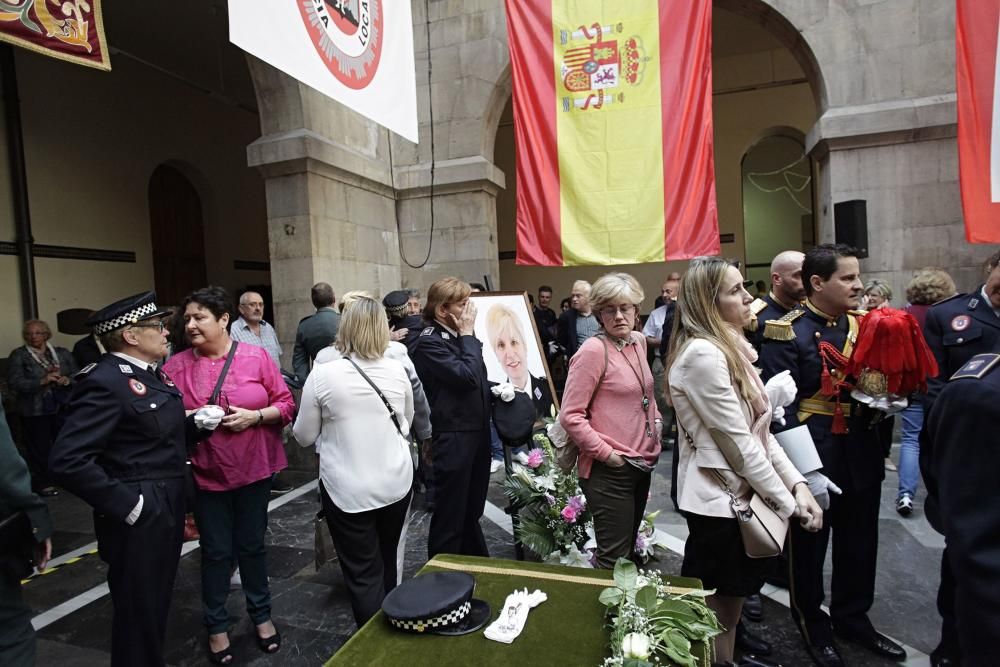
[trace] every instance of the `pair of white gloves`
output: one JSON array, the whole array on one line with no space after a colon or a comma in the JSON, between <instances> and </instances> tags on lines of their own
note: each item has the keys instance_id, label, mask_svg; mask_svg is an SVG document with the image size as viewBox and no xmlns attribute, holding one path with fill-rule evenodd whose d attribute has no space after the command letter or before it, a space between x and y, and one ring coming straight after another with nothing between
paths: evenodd
<instances>
[{"instance_id":1,"label":"pair of white gloves","mask_svg":"<svg viewBox=\"0 0 1000 667\"><path fill-rule=\"evenodd\" d=\"M793 403L797 393L797 387L788 370L784 370L768 380L764 388L772 409L772 419L783 426L787 423L784 418L785 407ZM815 453L815 445L812 443L812 457L806 457L816 460L811 470L799 470L804 476L810 491L823 511L830 509L830 492L839 495L843 492L837 485L819 471L819 457Z\"/></svg>"},{"instance_id":2,"label":"pair of white gloves","mask_svg":"<svg viewBox=\"0 0 1000 667\"><path fill-rule=\"evenodd\" d=\"M219 425L222 419L225 415L224 409L215 405L207 405L198 409L194 414L194 419L195 425L198 429L203 430L214 431Z\"/></svg>"}]
</instances>

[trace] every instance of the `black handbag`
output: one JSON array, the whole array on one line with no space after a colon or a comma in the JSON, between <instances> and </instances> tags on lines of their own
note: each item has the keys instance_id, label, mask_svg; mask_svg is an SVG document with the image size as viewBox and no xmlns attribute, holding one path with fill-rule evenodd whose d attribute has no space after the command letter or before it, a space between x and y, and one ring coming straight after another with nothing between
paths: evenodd
<instances>
[{"instance_id":1,"label":"black handbag","mask_svg":"<svg viewBox=\"0 0 1000 667\"><path fill-rule=\"evenodd\" d=\"M23 511L18 511L0 521L0 572L7 578L19 580L28 576L34 571L34 549L36 545L30 520L27 514Z\"/></svg>"}]
</instances>

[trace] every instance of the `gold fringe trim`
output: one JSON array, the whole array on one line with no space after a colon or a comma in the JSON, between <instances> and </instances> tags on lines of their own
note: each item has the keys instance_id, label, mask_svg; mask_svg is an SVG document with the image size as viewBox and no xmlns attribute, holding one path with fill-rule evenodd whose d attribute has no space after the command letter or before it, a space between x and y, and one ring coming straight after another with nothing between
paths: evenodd
<instances>
[{"instance_id":1,"label":"gold fringe trim","mask_svg":"<svg viewBox=\"0 0 1000 667\"><path fill-rule=\"evenodd\" d=\"M782 341L790 341L795 339L795 334L791 324L806 312L800 309L794 309L777 320L766 320L763 336L767 339Z\"/></svg>"},{"instance_id":2,"label":"gold fringe trim","mask_svg":"<svg viewBox=\"0 0 1000 667\"><path fill-rule=\"evenodd\" d=\"M565 575L554 573L488 566L471 565L442 561L434 558L425 565L442 569L489 574L496 574L535 579L548 580L606 587L614 586L614 580L577 575ZM666 585L662 588L669 593L675 595L684 595L701 589Z\"/></svg>"}]
</instances>

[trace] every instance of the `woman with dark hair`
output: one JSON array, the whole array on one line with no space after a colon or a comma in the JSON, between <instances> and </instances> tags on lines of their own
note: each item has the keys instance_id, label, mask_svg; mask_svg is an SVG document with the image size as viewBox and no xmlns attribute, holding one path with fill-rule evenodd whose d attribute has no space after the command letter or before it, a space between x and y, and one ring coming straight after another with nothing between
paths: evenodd
<instances>
[{"instance_id":1,"label":"woman with dark hair","mask_svg":"<svg viewBox=\"0 0 1000 667\"><path fill-rule=\"evenodd\" d=\"M745 597L758 592L772 561L747 557L731 498L748 501L754 492L781 518L798 517L807 530L818 530L822 523L822 512L809 489L806 479L796 470L769 430L773 411L764 386L753 365L758 356L741 331L754 315L749 307L754 298L744 288L743 277L737 268L721 258L696 258L681 280L667 365L669 392L675 410L678 432L677 504L687 520L689 531L681 574L701 579L705 587L716 592L706 599L726 631L715 638L716 662L728 665L733 657L736 630Z\"/></svg>"},{"instance_id":2,"label":"woman with dark hair","mask_svg":"<svg viewBox=\"0 0 1000 667\"><path fill-rule=\"evenodd\" d=\"M32 489L42 496L50 497L58 494L51 482L48 467L49 453L61 426L60 410L68 402L72 378L78 369L70 352L65 348L53 346L49 341L52 335L49 325L42 320L32 319L23 324L22 335L25 345L11 351L8 363L8 386L15 393L25 438L25 446L32 479Z\"/></svg>"},{"instance_id":3,"label":"woman with dark hair","mask_svg":"<svg viewBox=\"0 0 1000 667\"><path fill-rule=\"evenodd\" d=\"M234 306L226 291L218 287L205 287L189 294L183 302L185 332L192 347L171 357L164 369L184 395L184 406L189 413L212 403L226 410L219 428L196 448L191 460L197 491L195 514L201 537L202 595L210 661L225 665L233 662L228 633L229 617L225 606L230 587L231 564L238 561L248 612L256 628L257 645L264 653L276 653L282 641L271 620L271 605L264 540L268 518L267 509L273 475L287 466L281 435L282 427L293 419L295 404L278 368L264 349L250 344L239 345L230 339L227 328Z\"/></svg>"}]
</instances>

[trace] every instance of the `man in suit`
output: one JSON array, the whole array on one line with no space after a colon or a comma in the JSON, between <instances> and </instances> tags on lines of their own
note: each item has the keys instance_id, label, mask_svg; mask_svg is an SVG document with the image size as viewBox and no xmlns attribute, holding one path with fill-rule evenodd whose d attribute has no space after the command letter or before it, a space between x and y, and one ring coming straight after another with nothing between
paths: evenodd
<instances>
[{"instance_id":1,"label":"man in suit","mask_svg":"<svg viewBox=\"0 0 1000 667\"><path fill-rule=\"evenodd\" d=\"M843 358L850 358L863 313L856 311L863 288L856 251L844 245L823 244L810 249L803 261L802 278L806 296L805 309L791 311L779 320L768 323L759 360L764 381L787 369L798 388L797 397L785 411L786 426L772 428L778 432L806 424L823 464L822 473L843 490L841 495L830 495L827 488L811 488L821 506L827 506L823 528L815 533L807 532L793 522L789 530L790 601L792 614L814 662L822 667L841 667L844 663L834 643L833 634L893 660L905 659L905 650L876 630L867 615L874 601L881 485L884 475L883 450L875 424L881 415L852 398L844 373ZM823 570L832 531L833 575L829 616L821 608L825 596Z\"/></svg>"},{"instance_id":2,"label":"man in suit","mask_svg":"<svg viewBox=\"0 0 1000 667\"><path fill-rule=\"evenodd\" d=\"M986 261L986 281L971 293L954 296L937 303L927 311L924 327L925 338L938 363L939 375L928 380L928 391L924 398L924 414L930 416L938 395L948 383L949 378L976 355L995 352L1000 346L1000 252L996 252ZM955 581L953 575L954 567L949 565L950 545L942 553L941 578L937 600L938 609L942 619L941 640L930 656L932 667L950 667L962 663L955 617ZM930 464L936 455L934 449L947 441L929 438L926 429L921 436L919 459L921 471L927 491L925 511L928 520L935 529L943 533L944 527L938 501L938 482L935 468Z\"/></svg>"},{"instance_id":3,"label":"man in suit","mask_svg":"<svg viewBox=\"0 0 1000 667\"><path fill-rule=\"evenodd\" d=\"M1000 442L983 434L1000 434L1000 344L996 344L992 353L977 354L955 372L940 390L928 418L927 441L934 444L929 465L937 482L937 495L940 523L947 541L948 563L952 572L954 629L962 666L967 667L990 667L997 663L995 642L1000 633L1000 489L996 482L1000 467Z\"/></svg>"},{"instance_id":4,"label":"man in suit","mask_svg":"<svg viewBox=\"0 0 1000 667\"><path fill-rule=\"evenodd\" d=\"M600 331L600 325L591 309L589 300L591 288L589 281L577 280L573 285L571 296L571 307L559 316L557 323L557 332L556 339L565 351L567 360L573 356L586 339L595 335Z\"/></svg>"},{"instance_id":5,"label":"man in suit","mask_svg":"<svg viewBox=\"0 0 1000 667\"><path fill-rule=\"evenodd\" d=\"M311 290L311 300L317 312L299 321L293 352L293 371L300 382L304 382L319 351L332 344L336 337L341 317L334 307L336 300L335 293L329 284L321 282L314 285Z\"/></svg>"},{"instance_id":6,"label":"man in suit","mask_svg":"<svg viewBox=\"0 0 1000 667\"><path fill-rule=\"evenodd\" d=\"M51 555L51 540L52 526L46 502L31 490L31 480L27 465L16 449L7 422L3 407L0 402L0 520L22 511L26 514L30 527L30 535L26 530L25 539L30 539L33 545L34 561L40 572L44 570ZM19 545L0 543L0 664L12 667L32 667L35 663L35 633L31 624L32 613L22 599L20 580L30 566L20 555Z\"/></svg>"},{"instance_id":7,"label":"man in suit","mask_svg":"<svg viewBox=\"0 0 1000 667\"><path fill-rule=\"evenodd\" d=\"M88 321L109 353L78 373L64 425L51 451L50 465L57 482L94 507L94 524L101 558L108 564L108 582L114 607L111 664L115 666L163 665L164 634L181 546L184 522L184 479L187 442L195 440L194 417L186 418L180 391L156 366L168 351L163 319L169 312L156 307L154 293L150 292L125 298L95 313Z\"/></svg>"}]
</instances>

